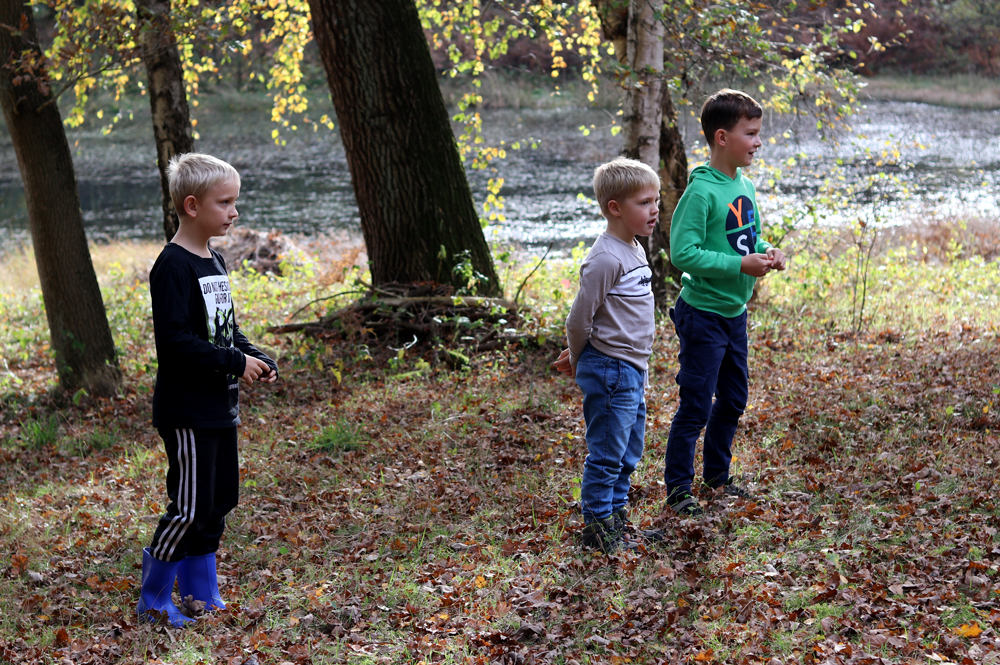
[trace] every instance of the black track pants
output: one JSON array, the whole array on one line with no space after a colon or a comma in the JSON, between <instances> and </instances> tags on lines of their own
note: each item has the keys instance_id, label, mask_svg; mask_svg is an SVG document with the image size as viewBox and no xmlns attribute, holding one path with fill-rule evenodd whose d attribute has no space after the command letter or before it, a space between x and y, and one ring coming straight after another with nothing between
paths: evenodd
<instances>
[{"instance_id":1,"label":"black track pants","mask_svg":"<svg viewBox=\"0 0 1000 665\"><path fill-rule=\"evenodd\" d=\"M170 501L165 514L161 517L149 549L155 558L164 561L178 561L189 555L195 556L216 552L225 527L225 516L238 504L239 486L239 473L236 426L228 428L196 429L159 428L159 432L164 441L169 463L167 478L167 491Z\"/></svg>"}]
</instances>

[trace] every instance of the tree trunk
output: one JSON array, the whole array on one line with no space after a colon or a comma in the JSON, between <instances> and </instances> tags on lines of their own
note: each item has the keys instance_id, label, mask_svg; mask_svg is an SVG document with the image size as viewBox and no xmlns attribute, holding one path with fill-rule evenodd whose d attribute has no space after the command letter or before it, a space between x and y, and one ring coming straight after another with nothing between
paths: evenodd
<instances>
[{"instance_id":1,"label":"tree trunk","mask_svg":"<svg viewBox=\"0 0 1000 665\"><path fill-rule=\"evenodd\" d=\"M659 153L661 188L661 198L659 222L653 236L654 243L652 267L654 275L654 285L660 288L659 293L654 286L657 302L662 303L672 299L680 283L682 273L669 261L670 251L670 236L672 217L678 202L686 188L688 176L688 166L684 141L677 122L677 115L668 89L664 86L662 97L662 105Z\"/></svg>"},{"instance_id":2,"label":"tree trunk","mask_svg":"<svg viewBox=\"0 0 1000 665\"><path fill-rule=\"evenodd\" d=\"M686 170L683 142L675 126L672 101L663 81L664 27L657 14L663 3L652 0L631 0L628 9L627 23L608 36L614 40L623 30L626 35L624 54L619 54L630 73L623 110L623 142L622 155L641 161L660 173L661 181L660 221L649 238L641 238L653 275L653 294L658 307L668 306L673 294L674 269L669 261L669 221L677 201L669 166L676 162L675 151L679 148L683 165ZM606 18L604 24L610 28L611 24Z\"/></svg>"},{"instance_id":3,"label":"tree trunk","mask_svg":"<svg viewBox=\"0 0 1000 665\"><path fill-rule=\"evenodd\" d=\"M625 64L627 55L628 21L630 0L595 0L595 4L601 23L604 40L611 42L614 48L614 52L620 63Z\"/></svg>"},{"instance_id":4,"label":"tree trunk","mask_svg":"<svg viewBox=\"0 0 1000 665\"><path fill-rule=\"evenodd\" d=\"M670 224L677 204L687 185L687 158L670 91L662 80L664 27L656 15L663 3L646 0L597 0L597 7L605 39L613 43L620 62L641 79L643 67L660 72L657 110L651 108L648 91L646 100L635 86L627 88L622 130L622 155L640 160L657 170L660 176L660 222L643 244L653 275L653 292L658 308L671 304L681 280L681 272L670 263ZM647 30L640 30L632 24L636 15ZM659 43L658 54L652 55L655 42ZM650 20L659 26L649 27Z\"/></svg>"},{"instance_id":5,"label":"tree trunk","mask_svg":"<svg viewBox=\"0 0 1000 665\"><path fill-rule=\"evenodd\" d=\"M170 0L137 0L138 13L143 23L140 32L142 59L146 70L161 187L164 233L169 242L178 229L178 217L170 196L167 175L169 160L175 155L194 151L193 133L183 78L183 71L175 36L170 21Z\"/></svg>"},{"instance_id":6,"label":"tree trunk","mask_svg":"<svg viewBox=\"0 0 1000 665\"><path fill-rule=\"evenodd\" d=\"M499 294L499 284L458 151L429 50L413 0L310 0L313 28L327 76L352 177L374 283L429 281L465 286L468 278L455 274L455 268L464 264L483 276L477 288L482 295Z\"/></svg>"},{"instance_id":7,"label":"tree trunk","mask_svg":"<svg viewBox=\"0 0 1000 665\"><path fill-rule=\"evenodd\" d=\"M630 0L627 39L626 64L630 74L627 84L622 118L623 154L646 164L655 170L659 169L660 152L659 147L662 115L663 45L664 26L657 15L656 6L662 7L662 2L657 3L653 0Z\"/></svg>"},{"instance_id":8,"label":"tree trunk","mask_svg":"<svg viewBox=\"0 0 1000 665\"><path fill-rule=\"evenodd\" d=\"M77 186L71 155L58 109L52 96L40 51L31 7L20 0L0 0L0 100L22 177L37 268L61 387L69 392L85 389L90 395L109 396L116 392L121 379L113 341L85 236Z\"/></svg>"}]
</instances>

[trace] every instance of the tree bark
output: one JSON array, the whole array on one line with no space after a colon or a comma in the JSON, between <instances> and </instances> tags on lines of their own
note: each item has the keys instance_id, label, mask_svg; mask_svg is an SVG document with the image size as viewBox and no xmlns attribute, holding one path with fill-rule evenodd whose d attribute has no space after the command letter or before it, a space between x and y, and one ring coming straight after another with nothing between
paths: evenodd
<instances>
[{"instance_id":1,"label":"tree bark","mask_svg":"<svg viewBox=\"0 0 1000 665\"><path fill-rule=\"evenodd\" d=\"M654 0L630 0L626 25L617 28L626 32L626 51L621 57L630 74L623 106L623 142L622 155L641 161L657 171L661 178L660 220L650 237L638 239L643 244L653 275L652 285L655 301L659 307L668 306L673 294L672 273L676 271L669 262L669 221L676 203L672 181L666 177L667 163L662 161L665 148L673 160L672 150L678 146L684 159L683 143L673 123L673 105L663 80L664 26L657 12L662 9L662 3ZM667 123L674 127L674 134L670 134Z\"/></svg>"},{"instance_id":2,"label":"tree bark","mask_svg":"<svg viewBox=\"0 0 1000 665\"><path fill-rule=\"evenodd\" d=\"M499 295L499 283L462 165L429 50L413 0L309 0L314 32L326 72L351 173L374 283L432 281L464 287L467 280L453 271L464 262L482 276L478 289L480 294Z\"/></svg>"},{"instance_id":3,"label":"tree bark","mask_svg":"<svg viewBox=\"0 0 1000 665\"><path fill-rule=\"evenodd\" d=\"M167 175L169 160L175 155L194 151L193 133L183 77L183 71L175 36L171 25L169 0L137 0L136 4L142 24L140 34L142 59L146 70L161 187L164 233L168 243L178 229L178 217L170 196Z\"/></svg>"},{"instance_id":4,"label":"tree bark","mask_svg":"<svg viewBox=\"0 0 1000 665\"><path fill-rule=\"evenodd\" d=\"M688 165L685 146L677 121L677 114L668 89L664 86L662 97L662 105L659 147L659 174L661 181L661 197L659 223L653 235L654 245L654 258L652 262L654 275L654 290L657 302L665 302L665 299L672 299L680 283L682 273L669 261L670 251L670 236L672 217L678 203L686 188L688 177Z\"/></svg>"},{"instance_id":5,"label":"tree bark","mask_svg":"<svg viewBox=\"0 0 1000 665\"><path fill-rule=\"evenodd\" d=\"M52 97L30 5L18 0L0 0L0 102L16 154L25 192L30 231L60 384L68 393L84 388L90 395L109 396L116 392L121 379L113 341L85 236L76 180L70 151L58 109Z\"/></svg>"},{"instance_id":6,"label":"tree bark","mask_svg":"<svg viewBox=\"0 0 1000 665\"><path fill-rule=\"evenodd\" d=\"M623 143L622 154L643 162L655 170L659 169L660 152L659 148L662 112L662 94L664 51L663 42L664 26L657 14L657 6L662 7L662 3L654 0L630 0L628 20L626 62L629 72L623 109L622 129Z\"/></svg>"},{"instance_id":7,"label":"tree bark","mask_svg":"<svg viewBox=\"0 0 1000 665\"><path fill-rule=\"evenodd\" d=\"M643 243L653 275L653 293L658 306L663 307L671 303L680 283L681 272L670 263L670 227L674 210L687 184L688 168L683 138L676 123L676 113L669 90L661 79L658 117L647 104L637 111L635 95L628 91L623 121L623 155L643 161L658 171L661 181L661 198L659 222L653 233ZM642 39L659 41L659 54L653 62L658 71L663 69L664 27L655 15L658 8L662 10L662 3L650 0L597 0L596 4L601 20L605 40L612 42L620 62L635 73L639 50L649 53L649 44L639 44ZM638 33L632 24L633 15L639 15L644 20L655 20L661 25L652 32ZM657 132L652 131L653 120L659 123ZM656 150L655 158L651 153L654 145ZM624 127L626 123L633 124L631 128ZM644 114L649 116L647 120L642 120Z\"/></svg>"},{"instance_id":8,"label":"tree bark","mask_svg":"<svg viewBox=\"0 0 1000 665\"><path fill-rule=\"evenodd\" d=\"M630 0L596 0L595 4L601 23L604 40L611 42L614 48L614 52L620 63L625 64L627 55L628 21Z\"/></svg>"}]
</instances>

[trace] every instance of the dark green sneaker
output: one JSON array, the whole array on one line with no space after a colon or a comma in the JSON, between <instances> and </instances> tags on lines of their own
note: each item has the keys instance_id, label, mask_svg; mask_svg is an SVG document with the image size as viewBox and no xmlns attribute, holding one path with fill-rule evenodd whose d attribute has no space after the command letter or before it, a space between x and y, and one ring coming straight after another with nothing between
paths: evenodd
<instances>
[{"instance_id":1,"label":"dark green sneaker","mask_svg":"<svg viewBox=\"0 0 1000 665\"><path fill-rule=\"evenodd\" d=\"M683 518L693 518L701 516L704 512L696 498L688 491L682 491L674 494L668 498L668 505L671 510Z\"/></svg>"}]
</instances>

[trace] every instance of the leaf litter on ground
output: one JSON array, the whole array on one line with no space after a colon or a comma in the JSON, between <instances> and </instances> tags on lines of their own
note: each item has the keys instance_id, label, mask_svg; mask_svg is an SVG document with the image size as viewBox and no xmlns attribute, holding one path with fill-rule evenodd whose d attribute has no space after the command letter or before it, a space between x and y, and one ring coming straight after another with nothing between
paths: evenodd
<instances>
[{"instance_id":1,"label":"leaf litter on ground","mask_svg":"<svg viewBox=\"0 0 1000 665\"><path fill-rule=\"evenodd\" d=\"M577 500L585 448L578 390L551 372L552 348L509 346L478 355L461 371L439 362L409 379L345 341L307 345L289 336L267 340L284 360L280 383L243 391L241 496L219 553L219 576L227 608L182 631L138 622L134 613L142 551L165 504L162 483L166 460L149 420L152 374L133 368L118 399L73 401L46 390L54 372L40 355L30 355L15 368L24 383L2 401L0 560L0 658L9 663L227 662L544 663L1000 663L997 412L999 350L995 326L955 324L927 331L838 338L806 322L753 329L751 403L736 439L734 467L757 493L756 501L728 501L702 491L706 514L684 521L663 510L662 458L676 398L676 339L662 323L651 370L646 451L631 493L633 523L665 530L666 542L607 557L580 550ZM45 421L58 413L56 439L32 446L23 423ZM314 445L334 427L351 445Z\"/></svg>"}]
</instances>

